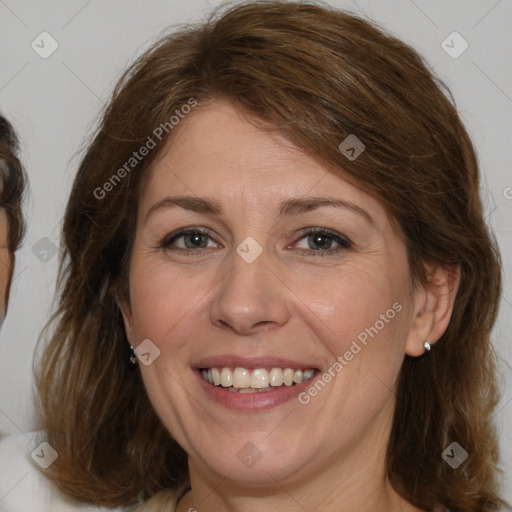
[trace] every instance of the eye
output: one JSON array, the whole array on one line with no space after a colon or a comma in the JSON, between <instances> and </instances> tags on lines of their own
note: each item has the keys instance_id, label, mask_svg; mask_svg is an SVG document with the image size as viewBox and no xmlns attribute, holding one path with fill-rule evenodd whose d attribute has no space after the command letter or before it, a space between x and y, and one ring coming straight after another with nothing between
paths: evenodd
<instances>
[{"instance_id":1,"label":"eye","mask_svg":"<svg viewBox=\"0 0 512 512\"><path fill-rule=\"evenodd\" d=\"M294 247L300 250L300 252L307 256L326 256L335 254L352 247L350 240L339 233L325 228L307 228L302 234L301 238L296 242ZM166 250L177 251L184 251L188 254L193 253L197 255L202 254L204 250L214 247L220 247L213 240L209 233L203 229L199 228L186 228L167 236L160 241L158 248ZM307 247L300 247L301 244Z\"/></svg>"},{"instance_id":2,"label":"eye","mask_svg":"<svg viewBox=\"0 0 512 512\"><path fill-rule=\"evenodd\" d=\"M211 237L208 232L198 228L190 228L188 229L184 229L165 237L159 244L159 248L169 250L202 252L202 249L208 249L208 242Z\"/></svg>"},{"instance_id":3,"label":"eye","mask_svg":"<svg viewBox=\"0 0 512 512\"><path fill-rule=\"evenodd\" d=\"M323 256L335 254L352 247L352 245L349 239L337 232L324 228L308 228L295 246L300 249L305 255L314 256ZM306 242L307 248L299 247L300 240ZM337 245L333 249L333 243Z\"/></svg>"}]
</instances>

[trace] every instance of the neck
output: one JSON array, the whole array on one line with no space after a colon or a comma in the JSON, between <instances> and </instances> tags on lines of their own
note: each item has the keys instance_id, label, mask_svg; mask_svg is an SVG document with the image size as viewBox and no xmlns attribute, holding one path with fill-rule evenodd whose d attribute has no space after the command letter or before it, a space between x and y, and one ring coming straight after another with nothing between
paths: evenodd
<instances>
[{"instance_id":1,"label":"neck","mask_svg":"<svg viewBox=\"0 0 512 512\"><path fill-rule=\"evenodd\" d=\"M176 512L242 512L261 512L262 509L269 512L277 511L288 512L297 512L297 510L321 510L327 512L422 512L422 510L412 506L400 497L387 482L379 488L369 492L365 486L357 486L351 489L350 492L344 491L345 497L341 496L340 492L330 496L326 494L308 494L308 490L303 487L299 491L295 489L288 489L283 486L275 492L263 493L255 493L243 488L233 487L229 481L229 493L225 494L216 489L208 494L188 492L180 502Z\"/></svg>"}]
</instances>

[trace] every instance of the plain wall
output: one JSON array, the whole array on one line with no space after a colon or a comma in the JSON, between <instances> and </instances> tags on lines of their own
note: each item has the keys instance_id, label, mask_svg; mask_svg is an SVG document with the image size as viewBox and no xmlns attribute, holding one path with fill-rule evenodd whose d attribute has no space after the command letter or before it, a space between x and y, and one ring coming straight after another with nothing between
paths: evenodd
<instances>
[{"instance_id":1,"label":"plain wall","mask_svg":"<svg viewBox=\"0 0 512 512\"><path fill-rule=\"evenodd\" d=\"M9 311L0 336L0 430L14 433L37 428L32 395L32 357L38 336L51 311L58 257L52 254L58 245L61 220L77 164L76 153L95 123L99 113L121 71L169 25L202 20L212 8L220 3L213 0L177 0L122 1L52 0L47 2L6 0L0 3L0 110L14 125L22 141L23 159L30 182L30 195L25 208L29 228L23 246L18 253ZM504 295L499 320L494 331L495 346L502 359L502 402L496 416L500 432L506 498L512 502L512 380L510 331L512 327L511 273L512 237L512 175L510 168L512 97L512 30L512 2L499 0L379 0L333 1L327 3L366 15L418 50L451 89L459 110L477 148L482 170L482 195L490 224L494 229L502 251L505 274ZM30 45L45 30L58 42L58 49L44 60ZM455 59L444 50L441 43L455 30L470 46ZM463 40L448 38L452 54L462 48ZM45 49L50 48L50 41L46 39Z\"/></svg>"}]
</instances>

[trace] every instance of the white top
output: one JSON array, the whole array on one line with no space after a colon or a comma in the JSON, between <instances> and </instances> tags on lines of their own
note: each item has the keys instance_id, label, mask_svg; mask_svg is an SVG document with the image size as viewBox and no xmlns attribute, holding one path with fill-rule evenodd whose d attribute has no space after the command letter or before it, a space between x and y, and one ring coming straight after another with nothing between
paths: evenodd
<instances>
[{"instance_id":1,"label":"white top","mask_svg":"<svg viewBox=\"0 0 512 512\"><path fill-rule=\"evenodd\" d=\"M30 432L26 433L13 434L0 437L0 512L71 512L76 511L87 512L126 512L131 509L98 507L81 503L63 495L50 480L45 477L40 470L36 469L34 461L43 466L51 462L56 453L48 445L40 444L43 432Z\"/></svg>"}]
</instances>

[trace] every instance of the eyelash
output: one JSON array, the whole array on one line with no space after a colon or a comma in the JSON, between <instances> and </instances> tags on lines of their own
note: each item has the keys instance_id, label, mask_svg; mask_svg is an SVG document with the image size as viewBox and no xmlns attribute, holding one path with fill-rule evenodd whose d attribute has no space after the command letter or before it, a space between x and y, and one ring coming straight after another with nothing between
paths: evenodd
<instances>
[{"instance_id":1,"label":"eyelash","mask_svg":"<svg viewBox=\"0 0 512 512\"><path fill-rule=\"evenodd\" d=\"M325 228L308 228L301 233L297 242L310 236L317 235L327 236L340 245L340 247L333 249L320 250L308 249L310 250L298 249L301 254L311 257L324 257L334 255L348 249L352 249L352 244L350 240L336 232ZM156 249L184 252L187 256L191 255L198 256L202 255L209 248L189 249L171 247L179 238L192 234L199 234L212 238L208 232L199 228L186 228L167 236L162 239Z\"/></svg>"}]
</instances>

